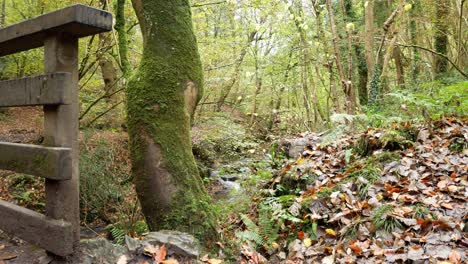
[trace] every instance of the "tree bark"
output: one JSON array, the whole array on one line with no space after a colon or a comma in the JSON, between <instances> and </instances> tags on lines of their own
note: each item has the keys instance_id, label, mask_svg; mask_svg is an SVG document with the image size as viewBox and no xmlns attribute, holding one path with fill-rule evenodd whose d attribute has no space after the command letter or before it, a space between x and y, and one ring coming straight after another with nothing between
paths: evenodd
<instances>
[{"instance_id":1,"label":"tree bark","mask_svg":"<svg viewBox=\"0 0 468 264\"><path fill-rule=\"evenodd\" d=\"M399 46L395 46L393 50L393 57L395 64L397 76L397 84L401 86L403 86L405 83L404 72L404 68L402 58L402 52Z\"/></svg>"},{"instance_id":2,"label":"tree bark","mask_svg":"<svg viewBox=\"0 0 468 264\"><path fill-rule=\"evenodd\" d=\"M418 44L416 15L420 10L420 6L419 2L415 2L414 6L413 7L410 11L410 26L409 24L410 36L412 45L416 45ZM417 48L413 48L412 50L411 71L411 78L414 83L416 83L420 70L419 68L420 54L419 50Z\"/></svg>"},{"instance_id":3,"label":"tree bark","mask_svg":"<svg viewBox=\"0 0 468 264\"><path fill-rule=\"evenodd\" d=\"M450 4L450 0L436 0L435 3L436 10L434 28L434 41L435 51L444 55L447 56L448 44L448 20ZM438 56L434 56L434 72L437 77L446 73L448 69L448 65L447 61L443 59Z\"/></svg>"},{"instance_id":4,"label":"tree bark","mask_svg":"<svg viewBox=\"0 0 468 264\"><path fill-rule=\"evenodd\" d=\"M114 27L117 33L118 45L120 64L121 69L125 80L130 76L131 70L131 65L128 58L128 48L127 35L125 15L125 4L126 0L116 0L115 5L115 25Z\"/></svg>"},{"instance_id":5,"label":"tree bark","mask_svg":"<svg viewBox=\"0 0 468 264\"><path fill-rule=\"evenodd\" d=\"M342 63L342 57L340 49L338 43L338 35L335 22L333 9L332 5L331 0L327 0L326 2L329 15L330 19L330 26L333 37L333 44L335 56L335 61L339 75L341 80L341 84L346 98L346 110L348 114L354 114L356 109L355 109L357 104L353 86L351 80L347 77L344 69Z\"/></svg>"},{"instance_id":6,"label":"tree bark","mask_svg":"<svg viewBox=\"0 0 468 264\"><path fill-rule=\"evenodd\" d=\"M131 0L140 23L144 40L143 55L138 69L129 82L127 90L127 104L132 170L138 196L148 225L150 230L171 229L188 232L205 241L217 237L215 215L211 205L211 200L205 190L192 153L190 133L190 119L203 92L203 73L195 35L194 36L189 0Z\"/></svg>"},{"instance_id":7,"label":"tree bark","mask_svg":"<svg viewBox=\"0 0 468 264\"><path fill-rule=\"evenodd\" d=\"M353 48L355 56L356 56L358 72L358 91L359 101L361 105L366 105L368 100L367 81L368 83L368 68L366 63L366 59L363 46L359 43L353 42ZM344 7L346 14L347 18L353 23L357 23L356 15L354 10L353 5L351 0L344 0ZM352 34L352 30L350 30L349 34Z\"/></svg>"},{"instance_id":8,"label":"tree bark","mask_svg":"<svg viewBox=\"0 0 468 264\"><path fill-rule=\"evenodd\" d=\"M268 125L268 129L270 132L273 128L275 123L279 122L279 114L282 104L283 99L283 95L286 89L286 85L288 81L290 71L294 65L291 64L293 49L292 47L289 52L287 66L284 72L284 79L282 83L280 84L281 86L277 97L276 102L274 102L272 111L271 112L270 119Z\"/></svg>"},{"instance_id":9,"label":"tree bark","mask_svg":"<svg viewBox=\"0 0 468 264\"><path fill-rule=\"evenodd\" d=\"M3 28L5 26L6 16L6 0L2 0L1 8L0 19L0 28Z\"/></svg>"},{"instance_id":10,"label":"tree bark","mask_svg":"<svg viewBox=\"0 0 468 264\"><path fill-rule=\"evenodd\" d=\"M99 36L99 44L100 48L105 54L99 57L99 63L101 70L102 78L103 76L105 94L107 95L106 100L108 102L117 102L117 96L111 96L117 88L117 80L118 82L117 70L114 66L111 55L107 53L107 50L113 45L112 40L112 33L100 33ZM105 11L108 9L107 4L107 0L101 0L101 5Z\"/></svg>"},{"instance_id":11,"label":"tree bark","mask_svg":"<svg viewBox=\"0 0 468 264\"><path fill-rule=\"evenodd\" d=\"M374 55L374 0L367 0L365 6L365 43L366 61L368 72L368 80L371 80L373 75L374 69L374 60L375 62Z\"/></svg>"},{"instance_id":12,"label":"tree bark","mask_svg":"<svg viewBox=\"0 0 468 264\"><path fill-rule=\"evenodd\" d=\"M241 69L242 63L247 53L247 49L249 48L257 33L257 31L252 31L249 35L247 41L245 45L242 49L237 60L236 60L233 74L227 82L223 85L221 89L221 93L217 101L216 107L216 111L221 111L221 107L224 105L227 98L231 92L232 89L238 80L240 76Z\"/></svg>"}]
</instances>

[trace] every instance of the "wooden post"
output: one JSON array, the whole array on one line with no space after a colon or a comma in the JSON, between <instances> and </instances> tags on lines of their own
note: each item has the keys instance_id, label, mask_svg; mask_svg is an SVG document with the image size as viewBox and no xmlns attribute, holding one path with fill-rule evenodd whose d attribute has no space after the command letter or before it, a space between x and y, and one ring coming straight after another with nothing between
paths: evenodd
<instances>
[{"instance_id":1,"label":"wooden post","mask_svg":"<svg viewBox=\"0 0 468 264\"><path fill-rule=\"evenodd\" d=\"M78 122L78 39L64 34L59 34L48 37L44 43L44 60L46 73L63 72L71 73L71 81L70 104L66 105L48 105L44 106L44 128L45 144L49 146L72 148L72 165L67 173L71 175L70 180L62 181L51 180L47 179L45 184L46 190L46 216L55 219L62 219L72 224L74 241L74 248L79 247L79 177Z\"/></svg>"}]
</instances>

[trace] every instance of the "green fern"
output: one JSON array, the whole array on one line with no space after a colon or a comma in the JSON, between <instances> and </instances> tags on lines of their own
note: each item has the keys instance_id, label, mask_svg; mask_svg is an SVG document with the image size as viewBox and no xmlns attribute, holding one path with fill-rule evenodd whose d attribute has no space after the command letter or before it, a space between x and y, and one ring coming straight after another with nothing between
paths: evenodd
<instances>
[{"instance_id":1,"label":"green fern","mask_svg":"<svg viewBox=\"0 0 468 264\"><path fill-rule=\"evenodd\" d=\"M272 209L264 205L260 207L259 212L258 225L253 222L247 215L241 214L241 218L243 222L246 227L246 230L236 233L236 236L240 239L252 243L255 247L264 246L268 246L272 244L278 238L279 234L279 226L272 218Z\"/></svg>"},{"instance_id":2,"label":"green fern","mask_svg":"<svg viewBox=\"0 0 468 264\"><path fill-rule=\"evenodd\" d=\"M246 226L246 230L241 232L236 233L236 236L242 240L245 241L253 243L255 247L262 245L264 241L263 240L261 236L259 227L246 215L244 214L240 214L241 218L245 226Z\"/></svg>"},{"instance_id":3,"label":"green fern","mask_svg":"<svg viewBox=\"0 0 468 264\"><path fill-rule=\"evenodd\" d=\"M259 212L259 225L260 233L263 239L264 243L264 244L271 245L278 238L279 234L279 227L275 220L274 222L272 219L272 209L266 206L261 206Z\"/></svg>"},{"instance_id":4,"label":"green fern","mask_svg":"<svg viewBox=\"0 0 468 264\"><path fill-rule=\"evenodd\" d=\"M124 230L118 226L114 225L112 225L107 228L111 234L113 239L116 244L123 245L125 241L125 234L126 236L125 230Z\"/></svg>"}]
</instances>

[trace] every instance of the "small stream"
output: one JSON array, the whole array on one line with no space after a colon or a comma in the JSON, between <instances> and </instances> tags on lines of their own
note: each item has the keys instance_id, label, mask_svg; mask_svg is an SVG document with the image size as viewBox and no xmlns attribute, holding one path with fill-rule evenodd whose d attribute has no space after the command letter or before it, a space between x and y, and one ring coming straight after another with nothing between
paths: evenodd
<instances>
[{"instance_id":1,"label":"small stream","mask_svg":"<svg viewBox=\"0 0 468 264\"><path fill-rule=\"evenodd\" d=\"M211 178L219 183L220 187L221 188L214 193L214 198L217 200L223 200L232 203L246 198L244 188L243 190L242 182L247 179L252 172L249 166L255 161L249 158L245 158L234 162L229 164L222 164L216 168L213 169L211 173Z\"/></svg>"}]
</instances>

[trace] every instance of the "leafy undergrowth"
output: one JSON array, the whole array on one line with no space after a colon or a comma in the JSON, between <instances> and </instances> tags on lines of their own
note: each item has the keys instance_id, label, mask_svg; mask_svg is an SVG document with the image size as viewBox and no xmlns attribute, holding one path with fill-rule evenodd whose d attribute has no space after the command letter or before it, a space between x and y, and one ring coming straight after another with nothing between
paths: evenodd
<instances>
[{"instance_id":1,"label":"leafy undergrowth","mask_svg":"<svg viewBox=\"0 0 468 264\"><path fill-rule=\"evenodd\" d=\"M417 261L466 263L468 240L467 226L468 168L468 119L445 118L439 121L428 122L423 125L413 126L408 123L397 124L381 129L369 129L363 133L347 135L329 144L321 144L319 140L310 143L298 160L286 162L275 171L273 179L265 186L251 211L241 216L237 223L239 227L235 237L242 241L242 263L371 263Z\"/></svg>"}]
</instances>

